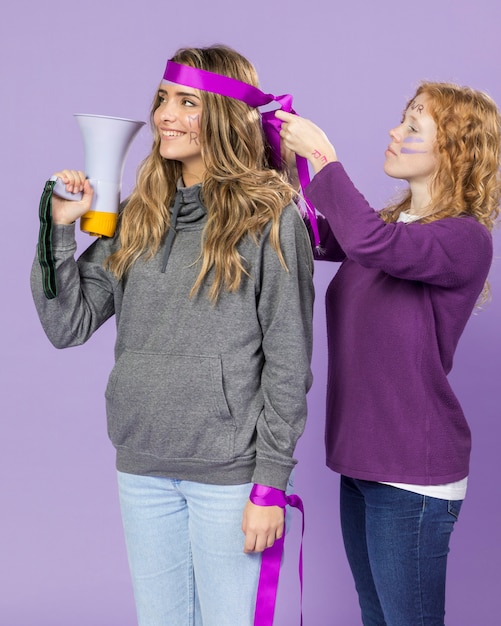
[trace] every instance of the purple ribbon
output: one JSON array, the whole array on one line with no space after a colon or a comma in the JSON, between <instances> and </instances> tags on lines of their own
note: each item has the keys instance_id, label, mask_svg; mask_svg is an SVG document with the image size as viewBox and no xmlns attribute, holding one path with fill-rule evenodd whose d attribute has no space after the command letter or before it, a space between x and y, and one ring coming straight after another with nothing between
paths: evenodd
<instances>
[{"instance_id":1,"label":"purple ribbon","mask_svg":"<svg viewBox=\"0 0 501 626\"><path fill-rule=\"evenodd\" d=\"M293 114L297 114L292 107L292 96L288 94L277 96L266 94L256 87L233 78L174 62L169 59L164 73L163 80L237 99L245 102L248 106L256 108L274 102L278 103L280 109ZM273 167L280 170L283 165L280 146L280 131L282 123L275 115L275 110L261 112L263 130L269 145ZM305 189L310 181L307 160L303 157L296 155L296 162L303 200L306 206L306 212L312 228L315 246L319 247L320 241L315 208L305 194Z\"/></svg>"},{"instance_id":2,"label":"purple ribbon","mask_svg":"<svg viewBox=\"0 0 501 626\"><path fill-rule=\"evenodd\" d=\"M273 622L281 563L283 553L285 533L285 523L282 537L276 540L272 546L263 552L256 602L254 622L254 626L273 626ZM287 504L300 510L302 514L302 535L299 560L299 573L301 598L300 603L301 609L300 624L303 625L302 612L303 572L302 544L304 533L304 509L302 501L297 495L287 495L281 490L258 484L254 484L249 498L253 504L260 506L278 506L284 509Z\"/></svg>"}]
</instances>

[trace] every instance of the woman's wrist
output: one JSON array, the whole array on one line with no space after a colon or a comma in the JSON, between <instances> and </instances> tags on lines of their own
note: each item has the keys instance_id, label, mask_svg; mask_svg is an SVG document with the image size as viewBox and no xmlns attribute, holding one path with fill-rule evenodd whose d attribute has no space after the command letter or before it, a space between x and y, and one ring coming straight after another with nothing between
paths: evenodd
<instances>
[{"instance_id":1,"label":"woman's wrist","mask_svg":"<svg viewBox=\"0 0 501 626\"><path fill-rule=\"evenodd\" d=\"M252 503L261 506L276 506L285 507L287 503L285 493L285 491L272 487L260 484L254 484L249 497Z\"/></svg>"},{"instance_id":2,"label":"woman's wrist","mask_svg":"<svg viewBox=\"0 0 501 626\"><path fill-rule=\"evenodd\" d=\"M334 149L332 147L327 149L314 149L311 153L308 159L312 166L315 173L317 173L324 167L329 163L335 162L338 160Z\"/></svg>"}]
</instances>

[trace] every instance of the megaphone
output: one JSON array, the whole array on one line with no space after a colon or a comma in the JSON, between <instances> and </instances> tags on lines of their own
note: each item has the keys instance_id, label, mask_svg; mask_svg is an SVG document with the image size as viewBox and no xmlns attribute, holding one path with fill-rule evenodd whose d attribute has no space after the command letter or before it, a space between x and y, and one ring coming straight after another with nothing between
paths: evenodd
<instances>
[{"instance_id":1,"label":"megaphone","mask_svg":"<svg viewBox=\"0 0 501 626\"><path fill-rule=\"evenodd\" d=\"M94 191L93 202L90 210L81 217L80 222L81 230L95 236L113 236L116 227L118 211L120 203L121 184L125 160L132 141L145 122L121 118L90 114L75 114L83 138L85 159L85 172ZM52 193L65 199L78 200L82 199L82 193L73 194L66 191L64 183L59 179L53 177L56 182Z\"/></svg>"}]
</instances>

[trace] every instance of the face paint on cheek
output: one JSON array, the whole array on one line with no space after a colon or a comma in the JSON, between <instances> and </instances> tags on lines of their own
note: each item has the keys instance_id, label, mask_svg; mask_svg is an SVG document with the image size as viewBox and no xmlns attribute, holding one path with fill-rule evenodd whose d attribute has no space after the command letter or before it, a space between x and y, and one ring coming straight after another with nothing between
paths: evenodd
<instances>
[{"instance_id":1,"label":"face paint on cheek","mask_svg":"<svg viewBox=\"0 0 501 626\"><path fill-rule=\"evenodd\" d=\"M199 146L199 134L198 130L200 129L200 115L196 115L194 116L188 116L189 124L191 129L196 128L198 131L192 130L190 132L190 144L194 143Z\"/></svg>"},{"instance_id":2,"label":"face paint on cheek","mask_svg":"<svg viewBox=\"0 0 501 626\"><path fill-rule=\"evenodd\" d=\"M200 127L200 115L198 114L193 116L188 116L188 120L189 122L190 128L195 128L199 129Z\"/></svg>"},{"instance_id":3,"label":"face paint on cheek","mask_svg":"<svg viewBox=\"0 0 501 626\"><path fill-rule=\"evenodd\" d=\"M428 152L425 150L417 150L410 148L402 147L400 151L403 154L424 154ZM410 137L406 137L403 141L403 143L423 143L424 141L423 139L419 138Z\"/></svg>"},{"instance_id":4,"label":"face paint on cheek","mask_svg":"<svg viewBox=\"0 0 501 626\"><path fill-rule=\"evenodd\" d=\"M428 152L425 150L416 150L404 147L400 150L401 155L402 154L425 154Z\"/></svg>"}]
</instances>

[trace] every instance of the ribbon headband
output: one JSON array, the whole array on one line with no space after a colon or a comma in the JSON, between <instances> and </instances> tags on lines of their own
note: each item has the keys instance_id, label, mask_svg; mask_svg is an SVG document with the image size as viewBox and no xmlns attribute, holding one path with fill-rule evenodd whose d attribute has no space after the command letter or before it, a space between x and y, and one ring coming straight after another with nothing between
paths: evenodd
<instances>
[{"instance_id":1,"label":"ribbon headband","mask_svg":"<svg viewBox=\"0 0 501 626\"><path fill-rule=\"evenodd\" d=\"M174 62L168 60L163 80L210 92L242 101L251 107L256 108L276 101L284 111L293 113L292 104L292 96L287 94L280 96L265 93L256 87L233 78ZM271 149L273 164L278 169L282 169L282 161L280 151L280 135L281 121L274 116L274 111L261 113L263 129Z\"/></svg>"},{"instance_id":2,"label":"ribbon headband","mask_svg":"<svg viewBox=\"0 0 501 626\"><path fill-rule=\"evenodd\" d=\"M269 103L277 99L271 94L266 94L256 87L250 84L225 76L204 70L181 64L168 60L163 79L174 83L181 84L194 88L241 100L251 107L258 107Z\"/></svg>"},{"instance_id":3,"label":"ribbon headband","mask_svg":"<svg viewBox=\"0 0 501 626\"><path fill-rule=\"evenodd\" d=\"M274 102L278 104L280 109L295 114L292 105L292 96L288 94L277 96L265 93L256 87L233 78L185 65L168 60L162 80L174 83L236 99L242 101L251 107L256 108ZM275 110L260 112L262 120L262 127L270 148L272 163L278 169L282 169L283 165L280 146L280 131L282 122L275 115ZM297 155L296 160L299 179L306 206L306 210L313 232L315 246L319 247L319 236L315 209L303 192L310 181L307 162L304 158Z\"/></svg>"}]
</instances>

